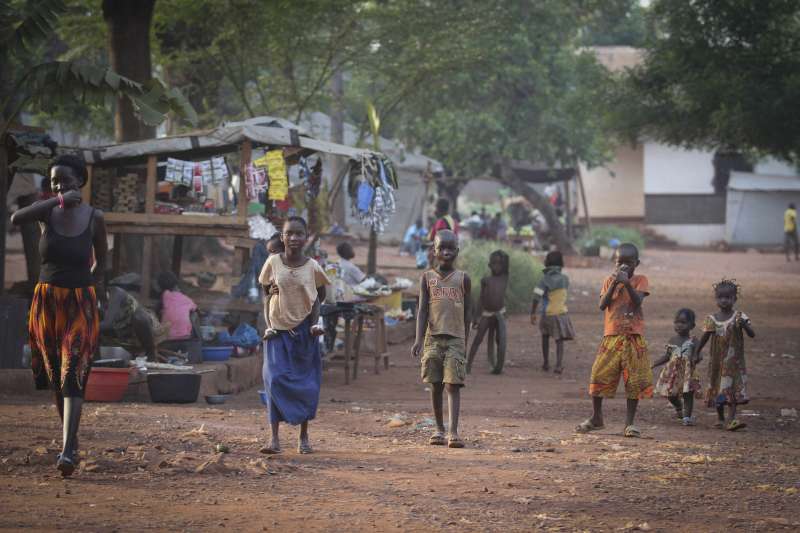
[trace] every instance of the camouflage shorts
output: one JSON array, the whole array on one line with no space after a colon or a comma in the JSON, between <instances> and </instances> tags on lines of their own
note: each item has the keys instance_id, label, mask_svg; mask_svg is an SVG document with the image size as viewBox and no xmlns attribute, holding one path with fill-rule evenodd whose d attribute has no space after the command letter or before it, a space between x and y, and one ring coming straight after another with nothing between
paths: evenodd
<instances>
[{"instance_id":1,"label":"camouflage shorts","mask_svg":"<svg viewBox=\"0 0 800 533\"><path fill-rule=\"evenodd\" d=\"M424 342L421 364L421 376L424 383L439 383L463 385L466 377L466 355L464 339L456 337L427 335Z\"/></svg>"}]
</instances>

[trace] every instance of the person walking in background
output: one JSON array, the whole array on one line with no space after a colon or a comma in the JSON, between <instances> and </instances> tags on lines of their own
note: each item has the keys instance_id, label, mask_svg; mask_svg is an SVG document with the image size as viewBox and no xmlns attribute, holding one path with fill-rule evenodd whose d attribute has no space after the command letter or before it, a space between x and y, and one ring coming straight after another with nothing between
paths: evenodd
<instances>
[{"instance_id":1,"label":"person walking in background","mask_svg":"<svg viewBox=\"0 0 800 533\"><path fill-rule=\"evenodd\" d=\"M543 371L549 371L549 347L550 337L554 339L556 347L556 361L554 373L560 375L563 371L563 363L564 341L573 340L575 335L566 304L568 295L569 279L562 271L564 265L563 256L560 251L550 251L545 258L543 277L535 289L531 309L531 324L535 325L537 321L537 308L540 301L542 302L541 317L539 321L539 329L542 336Z\"/></svg>"},{"instance_id":2,"label":"person walking in background","mask_svg":"<svg viewBox=\"0 0 800 533\"><path fill-rule=\"evenodd\" d=\"M48 171L52 190L56 197L39 201L14 213L11 220L15 226L38 221L43 229L39 247L42 261L39 281L35 288L29 315L29 330L32 368L37 388L47 388L48 384L54 390L56 406L63 425L62 451L57 458L57 468L65 478L72 474L78 462L78 432L86 383L90 372L92 359L98 347L99 331L98 294L104 300L103 280L108 248L105 222L102 212L82 202L81 188L86 184L88 177L85 161L75 155L62 155L55 159Z\"/></svg>"},{"instance_id":3,"label":"person walking in background","mask_svg":"<svg viewBox=\"0 0 800 533\"><path fill-rule=\"evenodd\" d=\"M491 330L489 337L489 343L495 342L495 338L500 334L500 326L505 333L505 295L508 284L509 274L509 255L501 250L496 250L489 255L489 265L490 275L483 277L480 283L480 292L477 309L473 316L472 327L477 330L469 353L467 365L467 374L471 373L473 361L487 331Z\"/></svg>"},{"instance_id":4,"label":"person walking in background","mask_svg":"<svg viewBox=\"0 0 800 533\"><path fill-rule=\"evenodd\" d=\"M404 235L402 244L401 246L400 255L415 255L420 249L422 239L427 235L427 233L422 223L422 219L418 218L412 225L408 227Z\"/></svg>"},{"instance_id":5,"label":"person walking in background","mask_svg":"<svg viewBox=\"0 0 800 533\"><path fill-rule=\"evenodd\" d=\"M794 203L790 203L784 214L784 246L787 262L790 261L790 247L794 250L795 261L800 261L800 244L798 241L798 234L797 213L796 208Z\"/></svg>"},{"instance_id":6,"label":"person walking in background","mask_svg":"<svg viewBox=\"0 0 800 533\"><path fill-rule=\"evenodd\" d=\"M457 236L459 232L459 227L454 217L449 214L450 208L450 202L445 198L439 198L436 203L435 212L435 221L431 227L427 239L430 243L434 242L437 232L443 230L448 230L453 231Z\"/></svg>"}]
</instances>

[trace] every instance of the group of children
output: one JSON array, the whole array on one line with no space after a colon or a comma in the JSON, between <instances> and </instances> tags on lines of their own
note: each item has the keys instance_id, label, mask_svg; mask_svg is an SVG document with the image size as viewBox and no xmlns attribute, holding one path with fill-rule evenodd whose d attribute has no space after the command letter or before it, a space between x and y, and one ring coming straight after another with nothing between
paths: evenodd
<instances>
[{"instance_id":1,"label":"group of children","mask_svg":"<svg viewBox=\"0 0 800 533\"><path fill-rule=\"evenodd\" d=\"M580 434L604 428L603 399L613 397L622 378L628 402L624 436L639 437L641 433L634 423L639 400L653 395L652 369L665 364L654 390L668 398L685 426L694 425L693 400L701 391L698 366L703 348L710 342L709 382L706 387L706 401L718 411L718 426L735 432L746 425L736 420L736 406L747 403L744 334L755 337L749 317L734 308L740 290L735 281L724 279L713 286L719 311L705 318L701 340L692 337L696 314L690 309L679 309L674 320L675 335L667 343L665 354L651 366L645 334L643 302L650 293L648 278L635 272L640 262L637 246L626 242L615 251L615 271L604 280L599 305L604 314L604 335L591 370L589 393L593 401L593 415L575 428ZM290 216L279 239L270 239L271 254L258 279L266 290L265 315L266 321L264 375L272 440L263 453L279 453L278 426L281 421L302 425L298 452L311 453L307 423L316 416L322 370L318 343L314 338L324 333L316 323L329 279L318 263L302 254L308 234L304 219ZM421 357L421 380L430 385L436 428L428 443L456 448L465 446L458 433L461 390L485 331L505 313L503 296L508 282L508 255L499 250L490 255L490 275L482 279L478 311L471 323L471 280L467 273L454 268L459 251L457 234L447 228L437 231L433 247L434 265L421 276L415 341L411 351L414 358ZM534 291L530 323L538 324L542 335L543 371L549 371L549 341L552 336L556 345L555 374L563 371L564 342L576 336L566 307L569 278L562 272L563 258L559 252L550 252L545 259L544 275ZM466 351L471 325L478 331L468 359ZM447 429L444 424L443 405L445 390L448 398L449 416Z\"/></svg>"},{"instance_id":2,"label":"group of children","mask_svg":"<svg viewBox=\"0 0 800 533\"><path fill-rule=\"evenodd\" d=\"M691 335L695 325L695 313L689 309L680 309L674 319L675 336L667 342L665 354L651 366L645 336L643 301L650 294L648 278L635 272L640 263L638 250L634 244L624 243L615 252L615 271L603 281L599 306L604 313L603 337L591 371L589 393L593 401L593 415L575 428L578 433L585 433L604 428L603 398L614 398L620 379L624 382L627 400L627 411L624 436L639 437L641 432L634 422L639 400L653 395L652 370L665 364L654 390L670 400L684 426L696 424L692 414L694 398L702 394L698 366L703 348L710 342L708 381L705 396L708 406L717 408L717 426L734 432L746 426L736 418L737 406L748 402L746 369L744 357L744 333L752 338L755 334L748 316L734 309L740 289L734 280L724 279L713 287L719 311L705 318L702 337L699 341ZM432 385L432 399L437 428L429 444L456 447L464 446L457 433L459 392L490 321L504 313L503 297L508 281L508 256L499 250L491 254L489 264L491 274L483 278L474 326L478 330L464 369L464 347L468 339L469 277L453 267L458 252L456 235L443 230L434 241L435 266L422 276L416 341L411 353L416 357L422 353L422 380ZM543 277L534 290L530 322L538 325L542 336L543 370L549 371L549 345L552 336L556 346L555 374L563 371L564 342L576 337L566 305L569 279L563 272L563 256L555 250L546 256ZM445 441L442 411L442 389L447 389L450 409L450 436ZM443 328L440 324L453 324L452 328Z\"/></svg>"}]
</instances>

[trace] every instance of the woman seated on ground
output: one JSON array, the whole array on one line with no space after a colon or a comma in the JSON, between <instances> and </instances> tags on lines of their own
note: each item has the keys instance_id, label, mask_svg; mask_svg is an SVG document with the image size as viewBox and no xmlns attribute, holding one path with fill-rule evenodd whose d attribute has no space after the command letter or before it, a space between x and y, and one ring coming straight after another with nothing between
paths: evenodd
<instances>
[{"instance_id":1,"label":"woman seated on ground","mask_svg":"<svg viewBox=\"0 0 800 533\"><path fill-rule=\"evenodd\" d=\"M158 283L161 290L161 317L163 322L169 322L171 326L169 340L180 340L195 337L200 337L197 313L198 308L193 300L178 290L178 278L174 273L166 271L160 273L158 277Z\"/></svg>"},{"instance_id":2,"label":"woman seated on ground","mask_svg":"<svg viewBox=\"0 0 800 533\"><path fill-rule=\"evenodd\" d=\"M107 345L121 345L133 353L144 352L148 360L155 360L157 355L157 346L168 337L170 330L170 323L161 324L154 313L140 304L136 298L121 287L111 285L108 289L108 300L102 311L103 318L99 325L102 344Z\"/></svg>"}]
</instances>

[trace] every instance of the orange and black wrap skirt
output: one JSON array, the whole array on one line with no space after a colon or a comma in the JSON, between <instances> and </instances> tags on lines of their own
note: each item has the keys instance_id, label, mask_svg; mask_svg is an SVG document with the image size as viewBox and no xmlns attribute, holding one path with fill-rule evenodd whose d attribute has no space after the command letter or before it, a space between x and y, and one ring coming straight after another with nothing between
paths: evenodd
<instances>
[{"instance_id":1,"label":"orange and black wrap skirt","mask_svg":"<svg viewBox=\"0 0 800 533\"><path fill-rule=\"evenodd\" d=\"M50 387L68 397L83 396L93 357L98 346L99 330L99 318L96 295L94 287L70 288L57 287L46 283L38 283L35 289L29 316L29 332L32 368L37 388Z\"/></svg>"}]
</instances>

